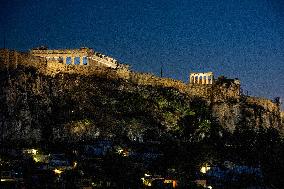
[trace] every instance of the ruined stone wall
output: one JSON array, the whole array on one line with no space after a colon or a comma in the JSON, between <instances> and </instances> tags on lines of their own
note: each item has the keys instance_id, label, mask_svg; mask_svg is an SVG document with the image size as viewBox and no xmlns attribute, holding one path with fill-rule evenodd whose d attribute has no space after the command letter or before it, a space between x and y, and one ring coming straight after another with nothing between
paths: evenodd
<instances>
[{"instance_id":1,"label":"ruined stone wall","mask_svg":"<svg viewBox=\"0 0 284 189\"><path fill-rule=\"evenodd\" d=\"M107 67L101 65L94 60L90 60L90 65L69 65L60 63L56 60L51 60L47 61L45 58L41 57L34 56L29 53L20 53L15 51L5 50L0 50L0 68L3 69L9 68L13 69L20 65L27 67L33 67L37 69L41 73L45 75L54 76L59 73L77 74L86 76L93 75L102 76L115 79L115 78L128 79L130 78L130 71L123 67L118 68L120 69L114 69Z\"/></svg>"},{"instance_id":2,"label":"ruined stone wall","mask_svg":"<svg viewBox=\"0 0 284 189\"><path fill-rule=\"evenodd\" d=\"M0 67L1 69L10 68L17 68L17 66L22 65L27 67L31 66L30 67L38 68L38 69L46 67L46 62L43 58L30 56L28 53L21 53L16 51L12 51L5 49L1 49L0 52Z\"/></svg>"},{"instance_id":3,"label":"ruined stone wall","mask_svg":"<svg viewBox=\"0 0 284 189\"><path fill-rule=\"evenodd\" d=\"M86 65L95 66L108 67L113 68L117 68L119 64L116 60L112 58L97 52L94 52L93 49L85 48L82 48L78 49L63 49L47 50L49 49L44 50L34 49L30 51L30 54L37 57L41 57L46 59L48 65L49 64L53 64L60 63L64 65L75 65L88 66ZM67 63L67 59L68 57L68 61Z\"/></svg>"},{"instance_id":4,"label":"ruined stone wall","mask_svg":"<svg viewBox=\"0 0 284 189\"><path fill-rule=\"evenodd\" d=\"M209 100L212 102L222 102L230 100L233 100L238 101L240 97L240 86L232 83L231 85L221 84L211 84L207 85L199 84L188 84L187 88L187 92L190 96L194 96L201 97L205 99Z\"/></svg>"},{"instance_id":5,"label":"ruined stone wall","mask_svg":"<svg viewBox=\"0 0 284 189\"><path fill-rule=\"evenodd\" d=\"M187 87L186 84L181 81L172 79L170 78L163 78L152 75L153 74L143 73L131 72L131 75L130 80L135 83L139 85L144 85L159 86L163 87L174 88L182 92L185 92Z\"/></svg>"},{"instance_id":6,"label":"ruined stone wall","mask_svg":"<svg viewBox=\"0 0 284 189\"><path fill-rule=\"evenodd\" d=\"M87 48L83 48L79 49L64 49L44 50L34 49L29 52L35 55L33 56L46 56L46 54L50 54L52 56L59 56L63 54L69 54L75 56L84 56L89 55L94 53L95 52L91 49Z\"/></svg>"},{"instance_id":7,"label":"ruined stone wall","mask_svg":"<svg viewBox=\"0 0 284 189\"><path fill-rule=\"evenodd\" d=\"M188 95L193 96L202 97L202 98L210 100L212 97L213 85L194 84L188 84L187 87L187 93Z\"/></svg>"},{"instance_id":8,"label":"ruined stone wall","mask_svg":"<svg viewBox=\"0 0 284 189\"><path fill-rule=\"evenodd\" d=\"M234 100L238 101L240 98L240 85L232 83L230 84L217 84L213 85L213 90L212 94L213 98L212 98L214 102L222 102L231 100L235 101Z\"/></svg>"},{"instance_id":9,"label":"ruined stone wall","mask_svg":"<svg viewBox=\"0 0 284 189\"><path fill-rule=\"evenodd\" d=\"M171 87L176 89L180 91L181 92L186 93L190 96L195 97L193 96L201 97L207 100L214 102L218 102L218 101L222 102L233 99L237 101L240 97L240 85L233 83L229 84L231 85L225 84L221 84L223 85L217 84L187 84L179 80L175 80L170 78L162 78L151 74L145 73L143 73L131 72L130 76L130 80L135 83L139 85L149 85L154 86Z\"/></svg>"},{"instance_id":10,"label":"ruined stone wall","mask_svg":"<svg viewBox=\"0 0 284 189\"><path fill-rule=\"evenodd\" d=\"M129 79L130 77L130 71L126 69L114 69L107 67L97 65L95 66L88 65L90 66L80 65L66 65L55 63L49 63L45 68L45 69L44 73L47 75L54 76L59 73L77 74L80 75L89 76L93 75L96 76L100 76L108 78L116 79L120 78L121 79Z\"/></svg>"},{"instance_id":11,"label":"ruined stone wall","mask_svg":"<svg viewBox=\"0 0 284 189\"><path fill-rule=\"evenodd\" d=\"M95 55L91 55L93 56L88 57L89 65L92 66L100 66L113 68L117 68L119 65L116 60L112 59L108 57L104 57L102 58Z\"/></svg>"}]
</instances>

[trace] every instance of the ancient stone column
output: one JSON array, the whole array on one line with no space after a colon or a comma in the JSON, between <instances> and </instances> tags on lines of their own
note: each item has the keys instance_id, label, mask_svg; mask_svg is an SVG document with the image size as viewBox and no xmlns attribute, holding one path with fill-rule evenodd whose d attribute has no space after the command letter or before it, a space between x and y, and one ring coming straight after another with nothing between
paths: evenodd
<instances>
[{"instance_id":1,"label":"ancient stone column","mask_svg":"<svg viewBox=\"0 0 284 189\"><path fill-rule=\"evenodd\" d=\"M209 77L208 75L208 84L212 84L212 80L213 78L211 74Z\"/></svg>"},{"instance_id":2,"label":"ancient stone column","mask_svg":"<svg viewBox=\"0 0 284 189\"><path fill-rule=\"evenodd\" d=\"M202 84L206 84L206 76L204 75L202 75Z\"/></svg>"},{"instance_id":3,"label":"ancient stone column","mask_svg":"<svg viewBox=\"0 0 284 189\"><path fill-rule=\"evenodd\" d=\"M78 57L80 58L80 62L79 65L83 65L83 57L82 56Z\"/></svg>"},{"instance_id":4,"label":"ancient stone column","mask_svg":"<svg viewBox=\"0 0 284 189\"><path fill-rule=\"evenodd\" d=\"M71 65L75 65L75 58L77 57L71 57Z\"/></svg>"},{"instance_id":5,"label":"ancient stone column","mask_svg":"<svg viewBox=\"0 0 284 189\"><path fill-rule=\"evenodd\" d=\"M63 60L63 64L66 65L66 56L62 56Z\"/></svg>"}]
</instances>

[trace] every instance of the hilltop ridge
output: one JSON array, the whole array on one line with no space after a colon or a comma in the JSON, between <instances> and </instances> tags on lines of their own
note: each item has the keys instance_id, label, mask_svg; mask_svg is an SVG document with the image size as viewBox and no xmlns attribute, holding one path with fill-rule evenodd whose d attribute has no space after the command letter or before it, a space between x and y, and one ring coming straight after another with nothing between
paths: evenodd
<instances>
[{"instance_id":1,"label":"hilltop ridge","mask_svg":"<svg viewBox=\"0 0 284 189\"><path fill-rule=\"evenodd\" d=\"M113 137L117 135L116 130L120 127L131 140L139 140L144 141L149 131L154 129L156 133L180 130L183 126L182 121L189 112L193 112L193 120L209 120L218 123L224 128L231 132L241 125L253 128L275 128L282 131L279 103L271 100L247 96L240 92L240 82L222 77L215 80L211 84L197 83L188 83L168 78L162 78L146 73L139 73L132 71L124 65L112 67L96 64L96 60L89 59L88 65L66 65L54 60L47 61L44 57L34 56L31 52L23 53L7 50L0 50L1 89L1 103L5 106L1 108L0 122L2 126L2 142L8 140L20 140L37 142L50 137L60 140L74 141L89 140L102 136ZM19 134L13 137L14 132Z\"/></svg>"}]
</instances>

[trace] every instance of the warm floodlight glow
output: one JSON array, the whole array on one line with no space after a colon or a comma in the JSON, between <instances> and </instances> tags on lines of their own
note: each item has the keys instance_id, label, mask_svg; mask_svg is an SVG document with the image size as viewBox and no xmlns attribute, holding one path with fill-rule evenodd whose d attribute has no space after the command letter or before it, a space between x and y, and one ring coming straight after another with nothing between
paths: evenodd
<instances>
[{"instance_id":1,"label":"warm floodlight glow","mask_svg":"<svg viewBox=\"0 0 284 189\"><path fill-rule=\"evenodd\" d=\"M152 186L151 180L149 179L145 179L144 177L140 179L142 180L144 185L147 186Z\"/></svg>"},{"instance_id":2,"label":"warm floodlight glow","mask_svg":"<svg viewBox=\"0 0 284 189\"><path fill-rule=\"evenodd\" d=\"M35 162L39 162L40 161L37 157L33 157L33 159Z\"/></svg>"},{"instance_id":3,"label":"warm floodlight glow","mask_svg":"<svg viewBox=\"0 0 284 189\"><path fill-rule=\"evenodd\" d=\"M123 151L123 149L118 149L117 151L120 155Z\"/></svg>"},{"instance_id":4,"label":"warm floodlight glow","mask_svg":"<svg viewBox=\"0 0 284 189\"><path fill-rule=\"evenodd\" d=\"M77 166L77 162L75 161L73 165L73 168L76 168Z\"/></svg>"},{"instance_id":5,"label":"warm floodlight glow","mask_svg":"<svg viewBox=\"0 0 284 189\"><path fill-rule=\"evenodd\" d=\"M39 150L33 149L31 149L31 153L34 155L36 155L38 151Z\"/></svg>"},{"instance_id":6,"label":"warm floodlight glow","mask_svg":"<svg viewBox=\"0 0 284 189\"><path fill-rule=\"evenodd\" d=\"M14 181L14 179L6 178L7 179L3 178L2 177L1 182L7 182Z\"/></svg>"},{"instance_id":7,"label":"warm floodlight glow","mask_svg":"<svg viewBox=\"0 0 284 189\"><path fill-rule=\"evenodd\" d=\"M209 169L210 171L210 165L209 167L206 163L204 167L203 165L200 170L200 172L205 174L205 172L206 174Z\"/></svg>"},{"instance_id":8,"label":"warm floodlight glow","mask_svg":"<svg viewBox=\"0 0 284 189\"><path fill-rule=\"evenodd\" d=\"M60 174L64 171L58 169L54 169L54 173L57 174L61 175Z\"/></svg>"}]
</instances>

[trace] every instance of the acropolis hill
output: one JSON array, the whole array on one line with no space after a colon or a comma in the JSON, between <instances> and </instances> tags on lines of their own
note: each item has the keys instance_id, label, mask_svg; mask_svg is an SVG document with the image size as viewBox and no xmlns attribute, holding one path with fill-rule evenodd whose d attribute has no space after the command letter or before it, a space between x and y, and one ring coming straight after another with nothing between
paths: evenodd
<instances>
[{"instance_id":1,"label":"acropolis hill","mask_svg":"<svg viewBox=\"0 0 284 189\"><path fill-rule=\"evenodd\" d=\"M2 128L2 141L7 137L11 140L16 139L35 141L39 141L45 136L45 132L59 140L70 137L74 140L80 140L86 136L93 138L111 125L118 127L125 124L127 128L133 123L134 118L142 128L141 132L152 125L159 125L169 130L177 127L185 109L195 106L197 113L200 105L192 106L197 101L203 102L214 118L225 128L232 131L241 124L255 128L261 127L282 129L279 102L266 99L248 96L241 93L240 81L236 79L228 79L224 77L214 78L213 72L203 73L190 73L188 83L168 78L162 78L146 73L139 73L132 71L129 67L110 57L97 52L89 48L54 50L41 47L25 52L21 52L5 49L0 50L1 91L0 96L2 106L0 113L0 124ZM87 129L86 125L78 127L76 120L81 124L80 119L87 120L94 125ZM84 134L76 132L81 129ZM11 133L18 133L17 136ZM169 110L165 111L166 106Z\"/></svg>"}]
</instances>

